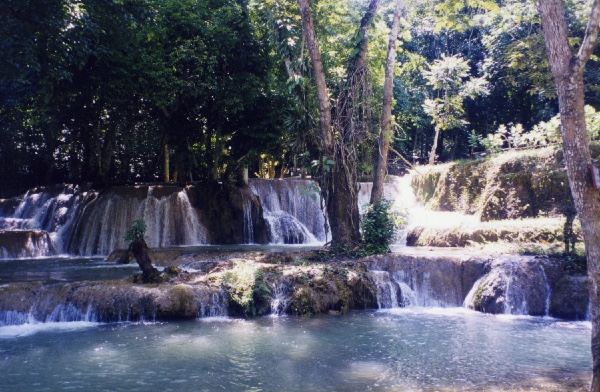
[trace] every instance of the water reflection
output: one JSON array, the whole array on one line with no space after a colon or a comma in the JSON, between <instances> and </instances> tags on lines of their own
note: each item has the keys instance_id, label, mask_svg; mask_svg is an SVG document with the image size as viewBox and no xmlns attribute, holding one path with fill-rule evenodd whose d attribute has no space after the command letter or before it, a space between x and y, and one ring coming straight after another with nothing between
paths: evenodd
<instances>
[{"instance_id":1,"label":"water reflection","mask_svg":"<svg viewBox=\"0 0 600 392\"><path fill-rule=\"evenodd\" d=\"M37 390L58 390L70 387L89 391L110 390L239 391L336 391L505 390L573 390L585 386L590 375L591 359L589 351L590 322L560 322L551 319L490 316L458 309L413 309L353 313L347 316L326 316L310 318L266 318L249 321L226 319L163 323L107 324L68 330L40 330L32 334L11 334L0 331L0 369L3 373L0 390L29 391L33 382Z\"/></svg>"}]
</instances>

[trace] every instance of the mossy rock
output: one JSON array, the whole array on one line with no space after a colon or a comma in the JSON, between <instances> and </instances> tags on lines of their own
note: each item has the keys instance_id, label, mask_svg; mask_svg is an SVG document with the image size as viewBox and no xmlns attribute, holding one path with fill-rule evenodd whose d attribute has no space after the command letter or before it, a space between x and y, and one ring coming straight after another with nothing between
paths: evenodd
<instances>
[{"instance_id":1,"label":"mossy rock","mask_svg":"<svg viewBox=\"0 0 600 392\"><path fill-rule=\"evenodd\" d=\"M504 153L486 160L460 161L440 165L420 167L411 184L418 201L432 210L447 211L456 211L477 215L484 221L565 215L574 209L563 159L562 152L555 147L548 147L543 149ZM593 157L598 157L600 150L600 143L594 143L590 146Z\"/></svg>"}]
</instances>

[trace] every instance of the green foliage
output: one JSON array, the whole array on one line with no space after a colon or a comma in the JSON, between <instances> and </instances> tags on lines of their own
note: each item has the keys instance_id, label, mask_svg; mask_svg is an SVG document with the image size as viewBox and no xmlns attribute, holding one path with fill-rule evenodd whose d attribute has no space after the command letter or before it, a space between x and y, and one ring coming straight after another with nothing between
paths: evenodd
<instances>
[{"instance_id":1,"label":"green foliage","mask_svg":"<svg viewBox=\"0 0 600 392\"><path fill-rule=\"evenodd\" d=\"M436 94L436 97L432 99L426 99L423 105L425 112L432 117L432 122L441 130L446 130L454 128L461 128L468 123L464 119L465 112L464 107L464 102L465 98L472 98L478 95L483 95L487 94L487 88L485 78L469 78L469 63L460 56L448 56L442 55L441 59L434 61L427 69L423 71L423 75Z\"/></svg>"},{"instance_id":2,"label":"green foliage","mask_svg":"<svg viewBox=\"0 0 600 392\"><path fill-rule=\"evenodd\" d=\"M392 209L392 202L386 199L382 199L377 202L368 206L362 221L363 241L362 252L364 255L381 253L387 253L389 250L389 245L393 242L396 231L403 223L403 215Z\"/></svg>"},{"instance_id":3,"label":"green foliage","mask_svg":"<svg viewBox=\"0 0 600 392\"><path fill-rule=\"evenodd\" d=\"M132 242L136 240L144 237L147 227L147 226L144 220L139 219L134 221L131 227L127 231L124 240L127 242Z\"/></svg>"},{"instance_id":4,"label":"green foliage","mask_svg":"<svg viewBox=\"0 0 600 392\"><path fill-rule=\"evenodd\" d=\"M285 169L310 169L313 159L320 174L333 170L330 156L324 162L315 136L318 132L318 106L296 0L117 0L113 1L7 0L0 2L0 140L0 198L22 187L61 182L90 182L100 185L162 180L165 143L170 149L172 174L182 181L213 177L228 181L242 164L255 172L261 155L275 157ZM559 142L554 85L547 61L540 20L534 0L433 0L416 0L408 3L400 32L394 86L395 148L410 160L419 160L430 151L435 126L444 131L439 151L443 160L465 157L482 145L489 151ZM343 88L348 58L357 55L362 35L356 28L368 1L310 0L328 82L333 97ZM382 2L381 11L372 24L367 60L370 88L365 121L373 131L379 114L388 31L394 2ZM588 63L585 74L588 127L592 141L599 138L600 121L594 110L600 108L600 61ZM586 27L589 3L576 1L564 3L571 45L577 50ZM358 148L358 169L368 173L373 143L366 137ZM454 60L451 72L424 68L441 60L441 53ZM522 124L521 140L507 138L518 124ZM488 81L490 94L476 94ZM600 59L600 47L596 49L591 59ZM508 132L496 133L502 123ZM466 123L477 132L465 132Z\"/></svg>"},{"instance_id":5,"label":"green foliage","mask_svg":"<svg viewBox=\"0 0 600 392\"><path fill-rule=\"evenodd\" d=\"M224 275L223 279L223 283L227 290L229 306L233 313L238 313L246 317L254 317L264 315L268 313L270 308L271 291L266 282L264 276L264 271L256 268L253 264L241 262L237 262L232 270Z\"/></svg>"},{"instance_id":6,"label":"green foliage","mask_svg":"<svg viewBox=\"0 0 600 392\"><path fill-rule=\"evenodd\" d=\"M300 185L298 189L301 195L304 196L310 197L311 199L316 201L321 194L321 190L317 185L313 183L310 183L306 185Z\"/></svg>"},{"instance_id":7,"label":"green foliage","mask_svg":"<svg viewBox=\"0 0 600 392\"><path fill-rule=\"evenodd\" d=\"M325 155L323 155L320 160L313 160L311 164L315 173L327 173L331 172L332 167L335 165L335 161L334 161L330 159Z\"/></svg>"},{"instance_id":8,"label":"green foliage","mask_svg":"<svg viewBox=\"0 0 600 392\"><path fill-rule=\"evenodd\" d=\"M561 142L562 138L560 131L560 115L556 115L547 121L542 121L532 127L527 133L521 124L510 125L508 129L506 125L500 125L494 134L489 134L487 138L481 139L482 144L489 153L498 153L504 148L512 149L521 148L533 148ZM592 106L586 104L585 111L586 129L590 140L598 140L600 137L600 113L595 110Z\"/></svg>"}]
</instances>

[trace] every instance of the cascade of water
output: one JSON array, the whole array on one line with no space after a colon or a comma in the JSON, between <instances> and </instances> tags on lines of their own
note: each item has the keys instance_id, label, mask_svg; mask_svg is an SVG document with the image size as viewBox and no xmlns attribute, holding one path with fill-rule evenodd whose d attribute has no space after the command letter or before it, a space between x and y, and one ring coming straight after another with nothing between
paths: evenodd
<instances>
[{"instance_id":1,"label":"cascade of water","mask_svg":"<svg viewBox=\"0 0 600 392\"><path fill-rule=\"evenodd\" d=\"M550 302L551 292L551 288L546 275L545 270L542 264L540 264L539 266L542 274L546 291L545 301L544 314L545 316L549 316Z\"/></svg>"},{"instance_id":2,"label":"cascade of water","mask_svg":"<svg viewBox=\"0 0 600 392\"><path fill-rule=\"evenodd\" d=\"M5 310L0 312L0 326L20 325L28 323L33 323L34 321L30 313L25 313L12 310Z\"/></svg>"},{"instance_id":3,"label":"cascade of water","mask_svg":"<svg viewBox=\"0 0 600 392\"><path fill-rule=\"evenodd\" d=\"M73 322L77 321L96 322L97 318L90 305L86 311L82 311L72 304L69 303L65 304L60 303L52 311L46 318L43 322Z\"/></svg>"},{"instance_id":4,"label":"cascade of water","mask_svg":"<svg viewBox=\"0 0 600 392\"><path fill-rule=\"evenodd\" d=\"M298 179L272 180L251 179L248 184L252 190L261 200L265 220L269 226L272 243L298 244L319 243L326 240L325 228L325 217L317 197L310 196L316 196L318 191L312 181Z\"/></svg>"},{"instance_id":5,"label":"cascade of water","mask_svg":"<svg viewBox=\"0 0 600 392\"><path fill-rule=\"evenodd\" d=\"M86 192L75 186L32 189L17 201L0 200L0 232L20 230L41 231L47 232L48 236L29 234L29 242L23 242L21 251L2 249L2 239L0 239L0 257L32 257L65 252L83 255L107 254L115 249L125 247L124 235L134 220L143 218L147 224L146 240L150 247L161 247L177 245L194 245L207 243L208 234L201 223L197 212L191 204L187 188L142 186L132 187L116 187L101 193L93 192Z\"/></svg>"},{"instance_id":6,"label":"cascade of water","mask_svg":"<svg viewBox=\"0 0 600 392\"><path fill-rule=\"evenodd\" d=\"M222 289L218 291L211 294L207 303L203 302L200 307L200 311L198 315L199 318L208 317L223 317L227 316L227 296L224 290Z\"/></svg>"},{"instance_id":7,"label":"cascade of water","mask_svg":"<svg viewBox=\"0 0 600 392\"><path fill-rule=\"evenodd\" d=\"M445 228L450 227L471 227L478 223L479 219L477 216L464 214L456 211L435 211L429 210L424 206L418 202L411 183L414 176L419 174L415 170L411 170L408 174L400 177L390 177L391 181L384 186L384 196L388 199L393 201L393 209L402 213L405 217L405 225L397 234L395 245L405 245L408 232L417 227L423 226L424 227ZM370 189L367 184L366 190Z\"/></svg>"},{"instance_id":8,"label":"cascade of water","mask_svg":"<svg viewBox=\"0 0 600 392\"><path fill-rule=\"evenodd\" d=\"M35 188L26 192L26 194L18 200L18 204L13 210L3 211L3 216L0 216L0 230L30 230L34 229L52 232L56 231L59 227L65 223L65 215L72 204L73 197L79 190L78 186L66 185L65 186L48 188ZM11 201L3 201L5 203Z\"/></svg>"},{"instance_id":9,"label":"cascade of water","mask_svg":"<svg viewBox=\"0 0 600 392\"><path fill-rule=\"evenodd\" d=\"M163 247L181 245L195 245L207 243L207 232L200 222L199 216L191 204L186 189L174 187L142 187L116 188L100 195L87 203L85 207L80 209L70 230L73 233L69 249L72 253L86 255L107 254L116 249L128 247L124 237L126 232L133 222L138 219L143 219L147 225L145 238L149 247Z\"/></svg>"},{"instance_id":10,"label":"cascade of water","mask_svg":"<svg viewBox=\"0 0 600 392\"><path fill-rule=\"evenodd\" d=\"M147 224L147 242L150 247L166 247L176 245L198 245L207 243L207 235L206 230L201 223L197 213L191 204L187 193L187 189L183 189L165 196L159 195L165 191L151 186L148 190L148 195L142 204L139 208L144 219Z\"/></svg>"},{"instance_id":11,"label":"cascade of water","mask_svg":"<svg viewBox=\"0 0 600 392\"><path fill-rule=\"evenodd\" d=\"M36 230L20 230L16 231L0 231L0 259L15 258L27 258L49 256L55 254L53 241L48 232Z\"/></svg>"},{"instance_id":12,"label":"cascade of water","mask_svg":"<svg viewBox=\"0 0 600 392\"><path fill-rule=\"evenodd\" d=\"M400 306L399 296L401 298L400 288L396 282L390 278L390 274L386 271L369 271L369 275L375 286L378 306L379 309L396 308Z\"/></svg>"},{"instance_id":13,"label":"cascade of water","mask_svg":"<svg viewBox=\"0 0 600 392\"><path fill-rule=\"evenodd\" d=\"M90 306L86 311L82 311L72 304L68 303L60 303L51 309L44 311L44 307L47 303L38 303L27 313L10 310L8 311L0 311L0 326L4 326L30 324L35 324L45 322L75 322L79 321L92 322L96 322L97 318Z\"/></svg>"},{"instance_id":14,"label":"cascade of water","mask_svg":"<svg viewBox=\"0 0 600 392\"><path fill-rule=\"evenodd\" d=\"M529 313L527 298L523 285L523 282L519 279L514 278L517 273L519 268L518 261L512 260L505 264L509 267L504 269L506 273L505 278L505 304L504 313L506 314L521 315L528 315Z\"/></svg>"},{"instance_id":15,"label":"cascade of water","mask_svg":"<svg viewBox=\"0 0 600 392\"><path fill-rule=\"evenodd\" d=\"M290 291L288 285L284 282L280 282L279 284L275 284L271 289L272 290L271 311L271 316L278 317L284 314L289 304L290 298Z\"/></svg>"},{"instance_id":16,"label":"cascade of water","mask_svg":"<svg viewBox=\"0 0 600 392\"><path fill-rule=\"evenodd\" d=\"M255 243L254 234L254 230L252 218L252 205L250 199L244 199L243 206L244 216L244 220L243 235L244 243L251 244Z\"/></svg>"},{"instance_id":17,"label":"cascade of water","mask_svg":"<svg viewBox=\"0 0 600 392\"><path fill-rule=\"evenodd\" d=\"M481 284L484 282L488 275L484 275L477 279L469 291L463 302L463 306L470 309L474 309L475 307L475 302L477 299L477 294L479 293Z\"/></svg>"},{"instance_id":18,"label":"cascade of water","mask_svg":"<svg viewBox=\"0 0 600 392\"><path fill-rule=\"evenodd\" d=\"M401 296L401 305L405 307L413 306L417 306L418 304L417 296L416 296L415 292L411 289L409 285L404 282L398 282L399 288L400 286Z\"/></svg>"}]
</instances>

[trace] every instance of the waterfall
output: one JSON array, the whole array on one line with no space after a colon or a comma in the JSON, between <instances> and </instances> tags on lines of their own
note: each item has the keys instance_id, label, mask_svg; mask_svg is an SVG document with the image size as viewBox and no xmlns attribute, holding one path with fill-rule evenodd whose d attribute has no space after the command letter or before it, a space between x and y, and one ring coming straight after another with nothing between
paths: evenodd
<instances>
[{"instance_id":1,"label":"waterfall","mask_svg":"<svg viewBox=\"0 0 600 392\"><path fill-rule=\"evenodd\" d=\"M312 181L297 179L271 180L251 179L248 184L252 190L260 199L262 204L264 217L269 227L271 238L271 243L296 244L322 243L326 240L325 225L326 221L324 213L321 207L317 188Z\"/></svg>"},{"instance_id":2,"label":"waterfall","mask_svg":"<svg viewBox=\"0 0 600 392\"><path fill-rule=\"evenodd\" d=\"M204 300L200 305L200 310L197 317L199 318L210 317L223 317L227 316L227 295L224 290L220 290L212 293L208 296L208 301L204 302Z\"/></svg>"},{"instance_id":3,"label":"waterfall","mask_svg":"<svg viewBox=\"0 0 600 392\"><path fill-rule=\"evenodd\" d=\"M0 231L0 259L17 258L30 258L54 255L55 251L51 236L46 231L34 230L15 230L11 231Z\"/></svg>"},{"instance_id":4,"label":"waterfall","mask_svg":"<svg viewBox=\"0 0 600 392\"><path fill-rule=\"evenodd\" d=\"M113 322L152 321L157 319L214 317L227 315L227 294L223 289L214 287L180 285L176 286L144 287L89 282L58 285L42 285L35 283L14 284L0 288L0 326L60 322Z\"/></svg>"},{"instance_id":5,"label":"waterfall","mask_svg":"<svg viewBox=\"0 0 600 392\"><path fill-rule=\"evenodd\" d=\"M251 244L255 243L254 234L254 229L252 217L252 205L250 199L244 199L243 204L244 219L243 234L244 243Z\"/></svg>"},{"instance_id":6,"label":"waterfall","mask_svg":"<svg viewBox=\"0 0 600 392\"><path fill-rule=\"evenodd\" d=\"M401 298L400 288L394 280L390 278L390 274L385 271L369 271L368 275L371 279L376 289L378 309L397 308L400 304L399 297Z\"/></svg>"},{"instance_id":7,"label":"waterfall","mask_svg":"<svg viewBox=\"0 0 600 392\"><path fill-rule=\"evenodd\" d=\"M194 245L207 243L207 236L206 231L200 222L198 214L192 206L185 188L170 187L138 186L136 187L117 187L98 195L98 197L88 203L75 218L71 229L72 236L68 249L71 253L86 255L108 254L113 250L127 247L124 237L126 232L133 222L138 219L143 219L147 225L145 239L149 247L163 247L181 245Z\"/></svg>"},{"instance_id":8,"label":"waterfall","mask_svg":"<svg viewBox=\"0 0 600 392\"><path fill-rule=\"evenodd\" d=\"M540 270L542 274L544 280L546 292L546 296L545 305L544 310L545 308L544 314L545 316L549 316L550 312L550 306L551 288L546 274L543 265L540 264Z\"/></svg>"},{"instance_id":9,"label":"waterfall","mask_svg":"<svg viewBox=\"0 0 600 392\"><path fill-rule=\"evenodd\" d=\"M135 219L142 219L147 223L146 240L150 247L206 244L208 236L197 212L190 202L187 188L168 186L144 186L116 187L100 192L83 191L80 187L67 185L60 187L36 188L29 191L22 197L17 199L0 201L0 257L34 257L66 252L81 255L106 255L115 249L127 247L123 237ZM9 248L4 244L9 241L2 238L10 238L14 248Z\"/></svg>"},{"instance_id":10,"label":"waterfall","mask_svg":"<svg viewBox=\"0 0 600 392\"><path fill-rule=\"evenodd\" d=\"M463 302L463 306L466 308L474 309L475 303L478 294L481 286L484 280L486 279L487 275L485 275L477 279L477 280L473 285L469 291Z\"/></svg>"},{"instance_id":11,"label":"waterfall","mask_svg":"<svg viewBox=\"0 0 600 392\"><path fill-rule=\"evenodd\" d=\"M278 317L284 314L289 304L291 293L288 284L284 281L272 285L271 289L272 293L271 308L271 316Z\"/></svg>"},{"instance_id":12,"label":"waterfall","mask_svg":"<svg viewBox=\"0 0 600 392\"><path fill-rule=\"evenodd\" d=\"M398 282L399 288L400 286L401 296L401 303L406 307L412 306L416 306L418 305L418 301L416 295L409 285L401 281L402 282Z\"/></svg>"}]
</instances>

